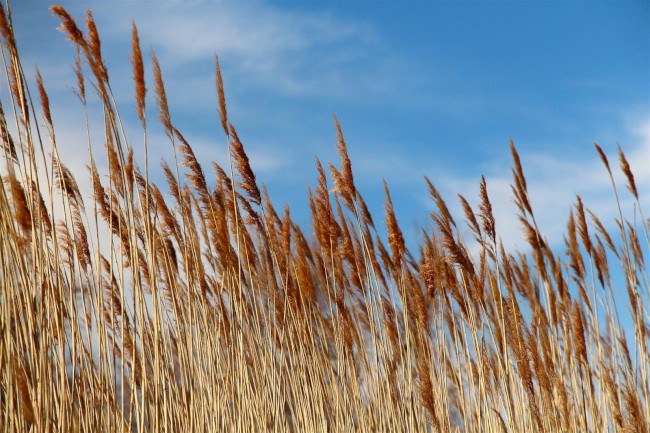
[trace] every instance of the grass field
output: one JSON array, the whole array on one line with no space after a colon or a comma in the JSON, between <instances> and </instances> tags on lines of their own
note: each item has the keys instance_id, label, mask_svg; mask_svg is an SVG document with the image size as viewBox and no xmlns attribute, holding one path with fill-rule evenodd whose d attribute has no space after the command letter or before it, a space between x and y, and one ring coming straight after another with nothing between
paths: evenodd
<instances>
[{"instance_id":1,"label":"grass field","mask_svg":"<svg viewBox=\"0 0 650 433\"><path fill-rule=\"evenodd\" d=\"M495 229L489 187L483 179L477 210L461 197L465 220L455 220L434 184L425 181L436 210L431 216L433 229L423 229L421 246L407 249L386 184L385 215L371 215L356 186L343 132L335 117L340 159L336 165L316 163L317 183L310 191L311 228L294 224L289 208L276 209L251 169L245 149L227 113L224 86L217 58L215 70L219 122L228 141L229 165L201 164L171 118L161 68L151 53L154 83L145 82L144 59L134 24L131 57L136 111L143 134L127 138L102 57L100 38L90 12L83 28L61 7L52 7L64 34L78 49L75 90L85 110L98 103L104 119L103 145L90 148L87 173L72 173L58 157L56 131L42 78L28 84L6 7L0 16L4 66L10 91L0 107L2 186L0 190L0 431L17 432L412 432L647 432L650 427L649 279L646 264L650 228L625 154L607 155L596 145L594 153L612 179L613 199L630 194L638 204L632 209L621 208L613 230L577 198L564 233L566 248L551 249L537 225L521 161L512 142L512 196L529 246L523 252L505 250ZM166 182L152 183L149 171L160 169L147 158L149 123L161 121L169 141L169 162L161 165ZM99 171L93 155L105 152L107 171ZM159 119L146 118L146 105L156 103ZM144 160L135 160L132 145L144 148ZM622 170L626 185L615 184L614 171ZM80 184L92 185L92 196L83 196ZM214 170L216 182L209 182L204 170Z\"/></svg>"}]
</instances>

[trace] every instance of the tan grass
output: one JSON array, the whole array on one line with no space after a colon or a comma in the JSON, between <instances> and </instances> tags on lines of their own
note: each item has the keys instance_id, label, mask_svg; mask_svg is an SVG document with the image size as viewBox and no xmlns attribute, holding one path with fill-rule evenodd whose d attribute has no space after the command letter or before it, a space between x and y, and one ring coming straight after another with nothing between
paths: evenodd
<instances>
[{"instance_id":1,"label":"tan grass","mask_svg":"<svg viewBox=\"0 0 650 433\"><path fill-rule=\"evenodd\" d=\"M147 143L145 67L136 26L132 26L131 52L136 114L142 126L143 168L124 132L102 56L99 32L89 10L86 36L63 7L51 8L78 52L75 61L76 93L86 110L86 83L96 89L102 113L107 170L101 173L90 150L88 175L71 172L57 154L54 119L43 76L35 74L41 108L32 106L8 10L0 8L0 34L11 93L0 112L3 181L0 187L0 366L0 430L44 432L207 432L646 432L650 418L650 373L647 253L649 221L645 219L633 173L622 149L617 156L636 209L623 209L606 153L596 144L596 150L610 176L619 213L614 222L601 220L578 196L568 220L563 252L550 247L537 226L521 159L512 141L513 196L528 244L525 252L507 251L499 237L485 178L481 178L477 210L460 195L464 218L479 249L471 250L442 195L428 178L425 182L436 208L415 252L406 245L386 183L385 228L376 225L355 183L347 145L337 117L334 121L340 165L329 164L330 177L317 159L315 186L309 190L310 231L297 225L288 206L279 215L264 186L257 181L243 143L227 115L222 71L216 58L216 101L231 160L226 169L213 162L217 182L210 183L190 143L173 124L159 60L151 53L158 116L173 147L174 163L161 163L166 185L150 182ZM90 181L92 196L85 201L78 184ZM50 141L46 144L37 129L44 120Z\"/></svg>"}]
</instances>

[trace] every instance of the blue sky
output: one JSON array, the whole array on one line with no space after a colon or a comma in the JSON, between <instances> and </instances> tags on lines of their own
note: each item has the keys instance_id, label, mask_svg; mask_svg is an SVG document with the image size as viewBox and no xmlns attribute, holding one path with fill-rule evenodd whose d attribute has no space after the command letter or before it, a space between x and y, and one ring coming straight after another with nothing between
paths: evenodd
<instances>
[{"instance_id":1,"label":"blue sky","mask_svg":"<svg viewBox=\"0 0 650 433\"><path fill-rule=\"evenodd\" d=\"M416 241L419 225L430 225L428 213L433 207L421 176L427 175L456 209L456 193L462 193L474 204L481 175L485 175L497 218L497 229L508 245L524 247L509 196L510 158L508 143L511 136L520 151L541 230L554 245L561 245L562 233L576 193L612 227L616 209L608 178L592 146L595 141L604 148L614 166L618 143L624 149L636 175L647 217L650 209L650 2L529 1L283 2L62 1L81 25L87 7L92 9L99 29L109 73L133 147L141 149L141 133L134 106L129 59L131 19L138 24L143 51L155 50L160 60L175 125L186 135L209 174L211 160L227 163L227 145L219 124L214 79L214 54L219 53L224 77L229 116L246 147L259 181L266 184L278 209L288 202L297 221L308 229L307 185L315 180L315 159L337 162L332 112L339 117L349 148L357 184L378 221L383 220L383 177L389 183L399 220L411 245ZM87 179L83 111L71 92L74 49L56 29L59 23L48 11L49 2L30 0L12 3L18 45L28 74L38 64L50 95L62 157L78 174L80 183ZM173 161L171 149L155 119L152 78L147 58L150 143L154 170L161 157ZM92 137L96 155L102 155L101 135ZM101 125L100 111L91 116L91 125ZM624 205L631 209L631 202L624 193Z\"/></svg>"}]
</instances>

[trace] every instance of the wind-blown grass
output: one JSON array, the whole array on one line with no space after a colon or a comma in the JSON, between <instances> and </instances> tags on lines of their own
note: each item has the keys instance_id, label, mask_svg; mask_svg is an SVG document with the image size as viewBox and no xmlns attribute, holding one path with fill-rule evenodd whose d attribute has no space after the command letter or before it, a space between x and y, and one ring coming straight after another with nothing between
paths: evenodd
<instances>
[{"instance_id":1,"label":"wind-blown grass","mask_svg":"<svg viewBox=\"0 0 650 433\"><path fill-rule=\"evenodd\" d=\"M61 21L61 29L78 50L75 91L86 111L88 98L97 98L103 111L107 172L100 172L90 152L88 174L72 173L59 158L48 96L39 72L36 81L39 102L32 101L7 9L0 9L0 30L10 99L0 104L0 139L4 164L0 203L0 366L0 431L107 431L375 432L401 431L466 432L647 432L650 426L649 283L644 255L648 252L650 222L643 213L633 175L622 150L618 162L638 207L629 212L619 207L615 234L577 198L567 224L563 251L552 250L538 228L521 161L513 143L513 197L529 246L525 253L506 251L495 229L488 183L481 179L478 210L460 196L465 221L456 221L436 187L425 179L437 211L431 214L434 229L423 229L422 244L413 252L405 244L387 184L384 225L373 218L357 188L342 128L335 117L340 165L316 163L317 183L308 195L313 225L308 229L294 224L288 207L278 212L252 170L245 148L227 114L224 84L217 59L215 66L217 104L231 159L227 168L211 163L217 182L210 183L190 144L172 122L161 67L152 53L154 99L174 156L173 164L162 163L166 186L149 180L147 98L143 57L135 24L132 33L132 61L136 111L143 130L144 161L136 161L122 124L102 56L100 38L90 11L83 32L64 8L51 7ZM618 193L608 156L596 144L596 150L612 180L618 203ZM474 255L460 233L464 223L479 246ZM92 197L83 197L77 182L83 180L92 184Z\"/></svg>"}]
</instances>

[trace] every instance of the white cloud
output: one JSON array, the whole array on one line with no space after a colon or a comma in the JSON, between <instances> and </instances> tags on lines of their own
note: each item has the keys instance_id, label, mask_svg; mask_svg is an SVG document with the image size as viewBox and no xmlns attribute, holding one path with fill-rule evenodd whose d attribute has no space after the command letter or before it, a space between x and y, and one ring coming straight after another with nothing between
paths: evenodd
<instances>
[{"instance_id":1,"label":"white cloud","mask_svg":"<svg viewBox=\"0 0 650 433\"><path fill-rule=\"evenodd\" d=\"M608 229L615 230L614 218L618 218L618 209L608 173L594 149L590 157L568 157L556 147L553 154L549 151L519 152L527 182L532 207L541 232L552 246L561 246L571 208L576 201L576 195L580 195L585 206L594 212ZM509 166L485 173L489 196L493 206L498 234L506 247L525 250L527 246L517 216L517 210L512 200L511 188L512 176ZM646 219L650 210L650 145L647 122L629 124L628 133L636 140L626 146L622 146L633 173ZM632 213L635 208L635 199L626 191L627 181L619 169L618 157L614 146L603 146L606 151L614 176L623 211L624 217L632 219ZM451 178L444 189L462 193L477 209L478 180ZM455 204L456 212L461 215L461 208Z\"/></svg>"},{"instance_id":2,"label":"white cloud","mask_svg":"<svg viewBox=\"0 0 650 433\"><path fill-rule=\"evenodd\" d=\"M334 98L340 101L368 100L367 96L391 95L398 84L395 64L408 69L406 64L383 55L384 47L371 25L361 22L354 22L321 10L292 11L262 2L161 2L154 8L150 2L80 2L63 0L63 4L83 27L86 9L91 7L102 39L102 48L114 91L130 140L134 141L137 157L141 135L134 114L133 86L129 61L132 19L137 22L147 75L147 114L150 136L151 161L158 161L163 154L170 158L171 152L166 140L159 139L158 111L154 103L153 79L148 56L149 48L154 49L160 60L173 122L185 134L193 134L190 142L204 157L205 165L226 155L225 139L218 124L214 63L214 54L219 53L225 81L228 110L234 125L245 125L240 129L254 169L261 174L284 168L295 159L291 150L285 150L265 136L246 140L247 124L294 122L286 118L301 102L277 108L277 98L305 98L311 102ZM25 68L32 76L33 65L38 61L50 99L57 130L78 128L83 131L73 140L60 140L63 154L69 148L74 155L85 142L81 119L73 120L73 113L81 112L80 105L69 89L76 81L70 66L74 60L74 48L55 28L60 22L47 11L48 3L34 2L33 7L20 6L14 12L15 26L20 30L39 20L44 24L38 26L38 41L28 33L20 34L19 40ZM363 75L370 69L374 71L372 81ZM87 83L90 100L94 100L91 86ZM323 108L327 116L336 107Z\"/></svg>"},{"instance_id":3,"label":"white cloud","mask_svg":"<svg viewBox=\"0 0 650 433\"><path fill-rule=\"evenodd\" d=\"M357 27L344 22L336 21L333 17L283 12L262 3L245 4L236 3L195 3L178 8L179 4L163 6L161 10L152 13L151 9L147 8L145 15L138 15L142 36L153 41L181 60L200 59L208 52L218 49L226 55L233 54L249 60L264 60L271 61L279 55L303 50L307 50L347 40L352 37L360 37L360 32Z\"/></svg>"},{"instance_id":4,"label":"white cloud","mask_svg":"<svg viewBox=\"0 0 650 433\"><path fill-rule=\"evenodd\" d=\"M377 64L382 60L377 52L376 35L371 27L362 23L348 21L326 12L300 12L290 11L261 2L178 2L170 1L157 3L155 9L149 2L111 3L92 3L92 7L105 47L120 47L126 51L119 54L105 50L109 70L120 68L128 78L130 65L125 61L129 51L132 19L136 22L143 51L148 52L148 46L155 50L163 68L163 75L172 82L199 81L199 86L214 93L214 54L219 54L223 68L231 73L238 81L274 89L281 94L295 95L336 94L343 98L349 89L336 72L343 66L360 62ZM83 11L77 2L64 2L81 22ZM378 73L375 81L368 80L366 85L382 88L387 78ZM200 93L190 92L200 98Z\"/></svg>"}]
</instances>

